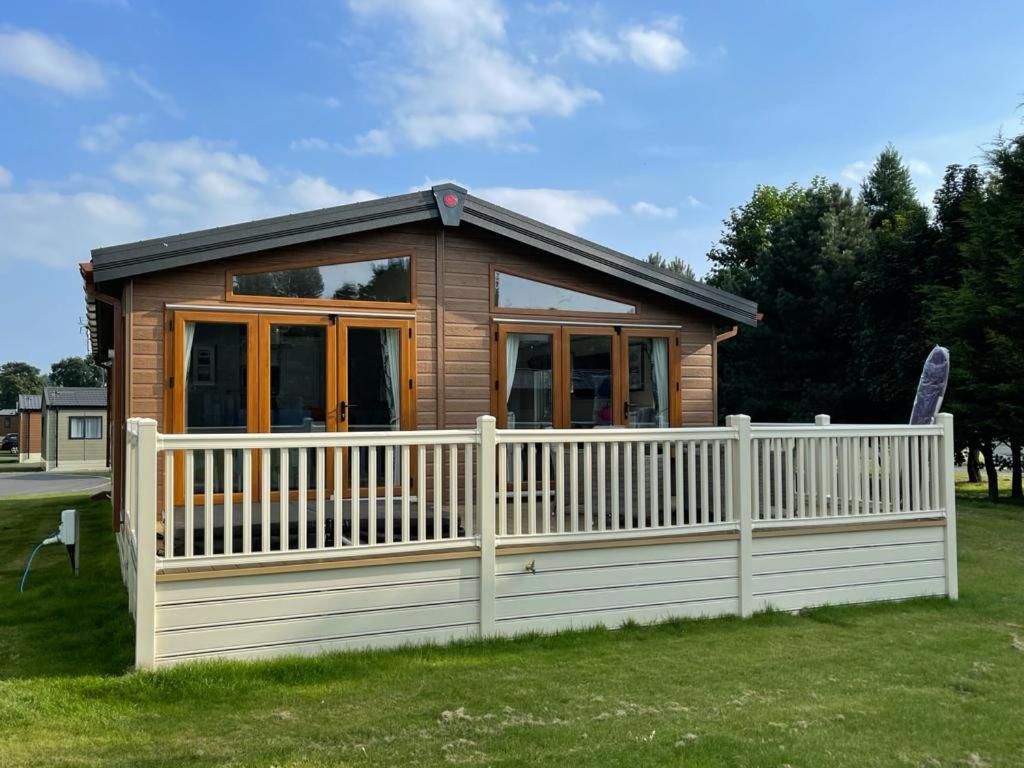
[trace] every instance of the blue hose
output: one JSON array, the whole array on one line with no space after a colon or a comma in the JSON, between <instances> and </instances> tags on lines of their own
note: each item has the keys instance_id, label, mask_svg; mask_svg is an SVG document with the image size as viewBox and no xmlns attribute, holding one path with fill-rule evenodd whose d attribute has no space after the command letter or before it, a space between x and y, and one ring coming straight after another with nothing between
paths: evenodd
<instances>
[{"instance_id":1,"label":"blue hose","mask_svg":"<svg viewBox=\"0 0 1024 768\"><path fill-rule=\"evenodd\" d=\"M28 573L36 553L47 543L47 539L53 538L59 534L59 532L55 532L47 537L34 548L27 562L20 584L19 592L23 593Z\"/></svg>"}]
</instances>

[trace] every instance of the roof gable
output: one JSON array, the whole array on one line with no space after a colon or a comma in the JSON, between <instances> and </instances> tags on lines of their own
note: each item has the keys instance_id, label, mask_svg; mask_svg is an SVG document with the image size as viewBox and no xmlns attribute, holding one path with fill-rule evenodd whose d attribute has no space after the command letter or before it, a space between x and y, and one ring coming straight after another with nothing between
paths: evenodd
<instances>
[{"instance_id":1,"label":"roof gable","mask_svg":"<svg viewBox=\"0 0 1024 768\"><path fill-rule=\"evenodd\" d=\"M18 394L17 409L20 411L41 410L41 394Z\"/></svg>"},{"instance_id":2,"label":"roof gable","mask_svg":"<svg viewBox=\"0 0 1024 768\"><path fill-rule=\"evenodd\" d=\"M453 184L440 184L429 190L353 204L92 250L93 279L98 283L240 255L415 222L440 219L444 226L457 226L465 222L551 254L737 322L756 325L756 303L642 262L629 256L468 194L465 189Z\"/></svg>"},{"instance_id":3,"label":"roof gable","mask_svg":"<svg viewBox=\"0 0 1024 768\"><path fill-rule=\"evenodd\" d=\"M106 408L107 404L107 389L103 387L45 387L42 396L44 407L102 408Z\"/></svg>"}]
</instances>

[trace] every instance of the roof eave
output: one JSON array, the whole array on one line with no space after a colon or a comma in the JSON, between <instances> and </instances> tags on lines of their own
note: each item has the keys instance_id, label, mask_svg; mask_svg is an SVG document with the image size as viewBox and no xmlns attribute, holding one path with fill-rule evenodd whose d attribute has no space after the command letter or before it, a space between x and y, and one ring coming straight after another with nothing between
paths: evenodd
<instances>
[{"instance_id":1,"label":"roof eave","mask_svg":"<svg viewBox=\"0 0 1024 768\"><path fill-rule=\"evenodd\" d=\"M624 254L473 196L451 183L419 192L315 211L93 250L93 280L96 285L133 276L398 225L436 219L453 227L465 222L590 268L595 268L626 281L726 319L749 325L756 325L756 303L647 264ZM443 213L442 195L449 190L459 193L457 207Z\"/></svg>"},{"instance_id":2,"label":"roof eave","mask_svg":"<svg viewBox=\"0 0 1024 768\"><path fill-rule=\"evenodd\" d=\"M461 220L517 241L560 256L581 265L599 268L608 273L672 298L746 325L756 325L757 303L679 275L675 275L647 264L626 254L610 249L470 195L466 201Z\"/></svg>"},{"instance_id":3,"label":"roof eave","mask_svg":"<svg viewBox=\"0 0 1024 768\"><path fill-rule=\"evenodd\" d=\"M431 192L420 192L270 219L92 250L95 283L99 283L266 250L392 226L428 220L439 217Z\"/></svg>"}]
</instances>

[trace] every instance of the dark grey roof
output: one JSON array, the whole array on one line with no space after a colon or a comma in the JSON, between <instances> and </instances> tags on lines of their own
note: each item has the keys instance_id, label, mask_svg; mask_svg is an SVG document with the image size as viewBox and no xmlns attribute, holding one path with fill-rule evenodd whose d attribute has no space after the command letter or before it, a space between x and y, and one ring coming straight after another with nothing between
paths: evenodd
<instances>
[{"instance_id":1,"label":"dark grey roof","mask_svg":"<svg viewBox=\"0 0 1024 768\"><path fill-rule=\"evenodd\" d=\"M737 322L756 325L757 306L754 302L642 262L634 258L475 197L453 184L442 184L428 190L347 205L92 250L93 275L97 283L234 256L408 223L439 219L448 227L466 222L581 265L591 268ZM443 200L451 193L456 201L449 207Z\"/></svg>"},{"instance_id":2,"label":"dark grey roof","mask_svg":"<svg viewBox=\"0 0 1024 768\"><path fill-rule=\"evenodd\" d=\"M19 411L34 410L41 410L41 394L21 394L18 396L17 407Z\"/></svg>"},{"instance_id":3,"label":"dark grey roof","mask_svg":"<svg viewBox=\"0 0 1024 768\"><path fill-rule=\"evenodd\" d=\"M105 408L107 404L107 389L103 387L44 387L43 402L46 407L52 407Z\"/></svg>"}]
</instances>

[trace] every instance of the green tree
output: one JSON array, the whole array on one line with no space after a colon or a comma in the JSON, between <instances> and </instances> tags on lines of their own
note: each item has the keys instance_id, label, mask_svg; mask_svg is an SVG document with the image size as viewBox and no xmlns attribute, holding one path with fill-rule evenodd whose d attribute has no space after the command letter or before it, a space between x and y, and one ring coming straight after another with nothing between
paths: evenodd
<instances>
[{"instance_id":1,"label":"green tree","mask_svg":"<svg viewBox=\"0 0 1024 768\"><path fill-rule=\"evenodd\" d=\"M18 394L40 394L46 382L39 369L25 362L8 362L0 366L0 408L12 408L16 406Z\"/></svg>"},{"instance_id":2,"label":"green tree","mask_svg":"<svg viewBox=\"0 0 1024 768\"><path fill-rule=\"evenodd\" d=\"M757 187L751 200L729 215L720 245L708 254L714 267L708 282L757 301L765 317L756 329L743 329L736 339L720 347L719 400L725 412L744 412L761 421L809 420L817 412L828 412L843 420L855 420L862 414L851 377L852 332L856 322L856 306L851 294L857 269L871 243L867 212L848 190L816 177L808 187Z\"/></svg>"},{"instance_id":3,"label":"green tree","mask_svg":"<svg viewBox=\"0 0 1024 768\"><path fill-rule=\"evenodd\" d=\"M953 361L949 403L961 427L978 439L985 460L989 497L995 501L1000 496L992 443L1006 439L1014 450L1012 495L1021 496L1020 444L1024 431L1024 134L1011 140L998 139L987 157L988 174L981 191L968 190L964 203L966 238L962 244L958 284L933 287L930 312L932 333L946 337Z\"/></svg>"},{"instance_id":4,"label":"green tree","mask_svg":"<svg viewBox=\"0 0 1024 768\"><path fill-rule=\"evenodd\" d=\"M371 277L363 283L347 282L335 290L333 295L333 299L357 300L400 301L410 299L411 281L408 259L404 258L389 259L386 263L373 265Z\"/></svg>"},{"instance_id":5,"label":"green tree","mask_svg":"<svg viewBox=\"0 0 1024 768\"><path fill-rule=\"evenodd\" d=\"M95 387L104 386L106 379L106 374L104 369L96 365L90 357L66 357L52 364L48 379L50 384L55 386L78 387Z\"/></svg>"},{"instance_id":6,"label":"green tree","mask_svg":"<svg viewBox=\"0 0 1024 768\"><path fill-rule=\"evenodd\" d=\"M952 163L945 171L942 183L935 193L933 203L935 213L932 225L927 267L930 282L924 289L924 315L932 337L939 343L949 345L951 328L944 317L936 317L935 304L943 302L942 293L958 288L961 282L961 272L967 265L964 259L964 247L969 237L972 212L982 203L983 177L976 165L962 166ZM951 389L946 401L947 407L955 405L957 420L956 434L958 446L966 451L968 479L972 482L980 482L980 472L977 458L982 449L980 436L975 428L976 414L972 414L968 391L957 385L962 373L958 353L951 376Z\"/></svg>"},{"instance_id":7,"label":"green tree","mask_svg":"<svg viewBox=\"0 0 1024 768\"><path fill-rule=\"evenodd\" d=\"M691 266L678 257L668 260L662 256L660 252L652 252L643 260L648 264L675 273L691 280L697 280L695 272Z\"/></svg>"},{"instance_id":8,"label":"green tree","mask_svg":"<svg viewBox=\"0 0 1024 768\"><path fill-rule=\"evenodd\" d=\"M860 200L869 214L872 234L871 244L859 266L855 287L858 315L854 342L857 373L866 400L865 407L876 421L888 423L905 422L909 416L923 363L932 344L925 325L922 286L930 283L928 252L932 241L927 210L919 201L909 170L894 147L890 144L882 151L861 187Z\"/></svg>"}]
</instances>

